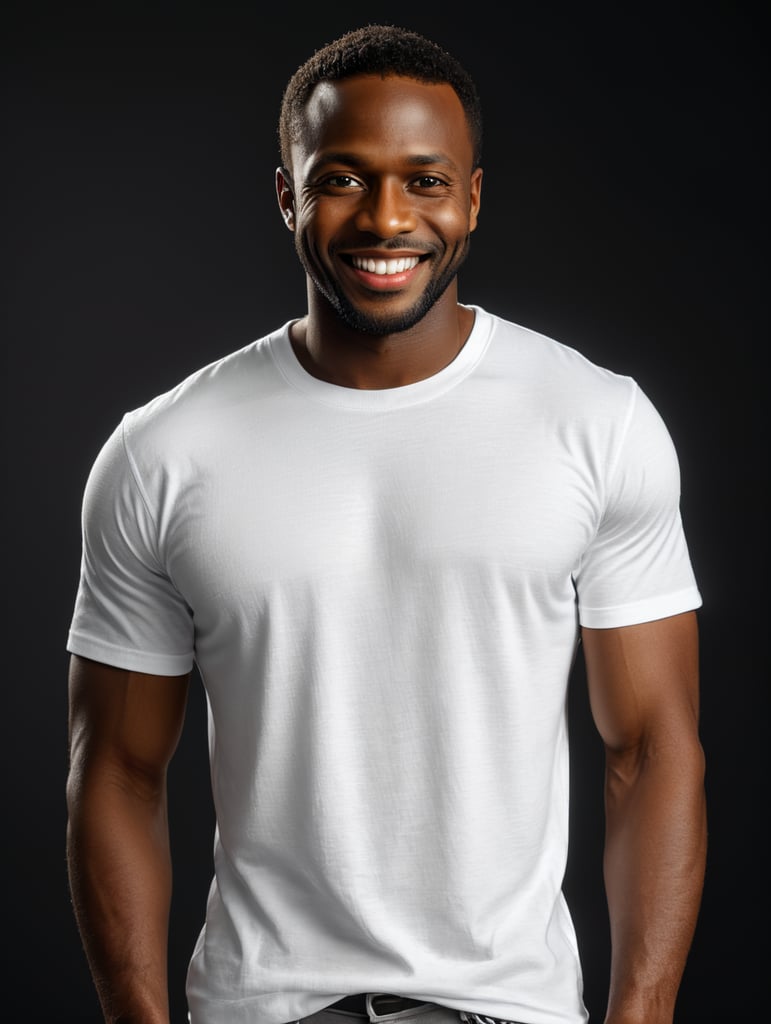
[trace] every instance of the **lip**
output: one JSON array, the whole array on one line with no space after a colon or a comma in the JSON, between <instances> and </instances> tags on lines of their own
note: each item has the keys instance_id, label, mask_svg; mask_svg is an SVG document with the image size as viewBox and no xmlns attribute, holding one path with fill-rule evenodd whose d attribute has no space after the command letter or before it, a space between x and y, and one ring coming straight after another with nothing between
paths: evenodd
<instances>
[{"instance_id":1,"label":"lip","mask_svg":"<svg viewBox=\"0 0 771 1024\"><path fill-rule=\"evenodd\" d=\"M341 253L340 255L348 273L369 290L383 292L400 290L408 284L418 272L421 264L428 260L429 254L422 252L399 252L380 250ZM369 266L361 266L364 262Z\"/></svg>"}]
</instances>

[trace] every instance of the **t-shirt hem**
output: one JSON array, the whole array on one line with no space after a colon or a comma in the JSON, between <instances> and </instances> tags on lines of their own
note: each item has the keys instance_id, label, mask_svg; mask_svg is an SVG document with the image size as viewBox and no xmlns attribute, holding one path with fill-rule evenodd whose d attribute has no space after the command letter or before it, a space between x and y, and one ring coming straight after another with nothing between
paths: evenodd
<instances>
[{"instance_id":1,"label":"t-shirt hem","mask_svg":"<svg viewBox=\"0 0 771 1024\"><path fill-rule=\"evenodd\" d=\"M163 654L132 650L70 630L66 648L69 653L87 658L118 668L150 674L165 675L183 675L192 669L194 658L192 652L183 654Z\"/></svg>"},{"instance_id":2,"label":"t-shirt hem","mask_svg":"<svg viewBox=\"0 0 771 1024\"><path fill-rule=\"evenodd\" d=\"M209 1024L223 1019L223 1013L227 1014L228 1024L252 1024L256 1020L269 1024L284 1024L313 1015L327 1008L337 1000L328 998L314 1009L305 1006L300 1010L294 1010L287 1016L286 1010L278 1013L266 1011L262 1000L258 997L235 1001L211 999L195 1000L189 999L190 1024ZM469 1009L468 1001L447 997L424 997L437 1008L457 1011L465 1010L493 1019L504 1021L525 1019L525 1015L534 1024L586 1024L588 1016L584 1007L576 1010L563 1009L539 1010L528 1004L486 1001L484 1009ZM424 998L413 994L413 998Z\"/></svg>"},{"instance_id":3,"label":"t-shirt hem","mask_svg":"<svg viewBox=\"0 0 771 1024\"><path fill-rule=\"evenodd\" d=\"M702 597L697 587L689 587L674 593L624 605L596 608L579 605L579 623L589 628L610 628L638 624L664 618L696 609L702 606Z\"/></svg>"}]
</instances>

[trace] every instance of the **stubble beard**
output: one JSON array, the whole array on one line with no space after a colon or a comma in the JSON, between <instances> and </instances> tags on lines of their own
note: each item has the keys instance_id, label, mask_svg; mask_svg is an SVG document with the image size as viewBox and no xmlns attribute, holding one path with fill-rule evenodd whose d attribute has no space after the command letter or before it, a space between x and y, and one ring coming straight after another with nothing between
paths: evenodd
<instances>
[{"instance_id":1,"label":"stubble beard","mask_svg":"<svg viewBox=\"0 0 771 1024\"><path fill-rule=\"evenodd\" d=\"M321 279L315 264L311 261L299 238L295 236L296 250L301 263L307 275L347 328L367 335L380 337L406 331L417 325L437 302L455 278L468 255L470 247L470 232L457 247L453 257L437 277L431 279L416 303L411 307L398 313L390 314L385 306L388 297L383 296L384 309L382 313L372 314L364 312L352 304L336 280L325 277Z\"/></svg>"}]
</instances>

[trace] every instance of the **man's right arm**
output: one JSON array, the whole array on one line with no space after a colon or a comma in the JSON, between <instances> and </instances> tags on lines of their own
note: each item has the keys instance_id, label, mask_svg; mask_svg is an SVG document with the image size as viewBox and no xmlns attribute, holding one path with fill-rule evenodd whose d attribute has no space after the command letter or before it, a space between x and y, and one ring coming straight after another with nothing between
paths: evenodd
<instances>
[{"instance_id":1,"label":"man's right arm","mask_svg":"<svg viewBox=\"0 0 771 1024\"><path fill-rule=\"evenodd\" d=\"M110 1024L169 1024L167 965L168 920L171 896L171 864L167 815L166 773L183 725L190 676L160 676L127 671L73 655L70 665L69 684L70 717L69 721L70 765L67 786L68 819L67 853L70 884L76 918L104 1015Z\"/></svg>"}]
</instances>

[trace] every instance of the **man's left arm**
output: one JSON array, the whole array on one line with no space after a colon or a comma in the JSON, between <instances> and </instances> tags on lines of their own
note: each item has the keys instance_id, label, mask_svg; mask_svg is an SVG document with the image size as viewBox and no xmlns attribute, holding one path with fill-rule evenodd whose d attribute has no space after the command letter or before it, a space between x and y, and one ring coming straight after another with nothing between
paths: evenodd
<instances>
[{"instance_id":1,"label":"man's left arm","mask_svg":"<svg viewBox=\"0 0 771 1024\"><path fill-rule=\"evenodd\" d=\"M695 611L640 624L602 629L583 627L582 638L592 712L606 749L606 830L604 868L612 947L610 989L605 1024L670 1024L701 901L706 851L706 819L703 753L698 734L698 637Z\"/></svg>"}]
</instances>

